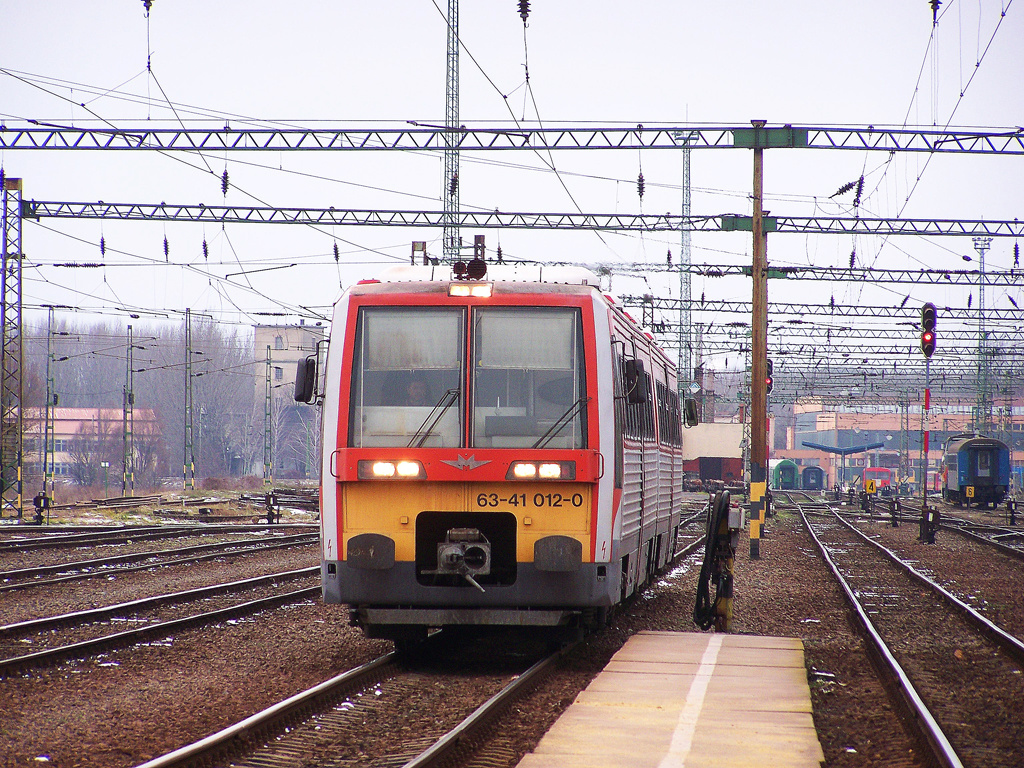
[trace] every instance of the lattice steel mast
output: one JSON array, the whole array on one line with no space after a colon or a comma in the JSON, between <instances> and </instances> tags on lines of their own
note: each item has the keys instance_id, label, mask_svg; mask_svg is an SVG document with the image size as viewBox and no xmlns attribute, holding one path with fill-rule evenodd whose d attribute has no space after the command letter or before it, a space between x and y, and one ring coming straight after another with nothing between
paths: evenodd
<instances>
[{"instance_id":1,"label":"lattice steel mast","mask_svg":"<svg viewBox=\"0 0 1024 768\"><path fill-rule=\"evenodd\" d=\"M447 20L446 116L444 138L444 179L443 254L445 262L451 264L458 260L460 243L459 226L459 143L460 139L459 122L459 51L458 22L459 0L448 0Z\"/></svg>"},{"instance_id":2,"label":"lattice steel mast","mask_svg":"<svg viewBox=\"0 0 1024 768\"><path fill-rule=\"evenodd\" d=\"M987 344L985 308L985 255L991 244L992 237L974 237L973 244L979 256L978 328L977 373L977 397L975 419L975 429L977 433L988 435L991 429L992 415L992 401L989 390L988 375Z\"/></svg>"},{"instance_id":3,"label":"lattice steel mast","mask_svg":"<svg viewBox=\"0 0 1024 768\"><path fill-rule=\"evenodd\" d=\"M122 496L134 496L134 453L134 402L133 379L133 327L129 324L127 328L126 373L123 397L123 422L122 439L123 449L122 456L123 460L122 491Z\"/></svg>"},{"instance_id":4,"label":"lattice steel mast","mask_svg":"<svg viewBox=\"0 0 1024 768\"><path fill-rule=\"evenodd\" d=\"M184 414L184 447L183 470L183 490L195 489L194 412L193 368L192 363L193 356L191 320L190 308L186 308L185 313L184 338L185 344L185 391Z\"/></svg>"},{"instance_id":5,"label":"lattice steel mast","mask_svg":"<svg viewBox=\"0 0 1024 768\"><path fill-rule=\"evenodd\" d=\"M692 343L690 306L692 291L691 260L691 227L689 223L692 214L691 209L692 200L691 191L691 150L688 142L694 137L691 132L684 137L685 143L682 152L682 203L681 240L679 266L680 274L680 299L678 345L678 387L680 398L689 396L689 385L695 378Z\"/></svg>"},{"instance_id":6,"label":"lattice steel mast","mask_svg":"<svg viewBox=\"0 0 1024 768\"><path fill-rule=\"evenodd\" d=\"M17 178L7 178L0 172L3 191L3 241L2 264L3 282L2 325L2 371L0 377L0 481L2 485L2 498L0 502L0 516L10 509L19 519L23 513L23 489L22 466L23 451L22 408L23 392L22 299L22 220L21 216L22 180Z\"/></svg>"},{"instance_id":7,"label":"lattice steel mast","mask_svg":"<svg viewBox=\"0 0 1024 768\"><path fill-rule=\"evenodd\" d=\"M58 400L55 390L55 385L53 368L54 356L52 348L54 311L53 307L48 307L47 320L46 382L46 396L43 433L42 454L43 484L42 490L48 493L52 504L55 494L55 411Z\"/></svg>"},{"instance_id":8,"label":"lattice steel mast","mask_svg":"<svg viewBox=\"0 0 1024 768\"><path fill-rule=\"evenodd\" d=\"M272 364L271 347L267 344L266 352L265 392L264 453L264 486L267 490L273 486L273 428L272 417L273 413L272 404Z\"/></svg>"}]
</instances>

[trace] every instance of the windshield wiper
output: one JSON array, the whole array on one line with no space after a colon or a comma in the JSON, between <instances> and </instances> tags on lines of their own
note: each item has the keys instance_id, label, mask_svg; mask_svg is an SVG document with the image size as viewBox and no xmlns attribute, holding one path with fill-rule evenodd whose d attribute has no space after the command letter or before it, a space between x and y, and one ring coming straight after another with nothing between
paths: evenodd
<instances>
[{"instance_id":1,"label":"windshield wiper","mask_svg":"<svg viewBox=\"0 0 1024 768\"><path fill-rule=\"evenodd\" d=\"M582 396L569 406L569 407L555 422L530 448L543 448L571 422L584 405L588 403L593 398Z\"/></svg>"},{"instance_id":2,"label":"windshield wiper","mask_svg":"<svg viewBox=\"0 0 1024 768\"><path fill-rule=\"evenodd\" d=\"M421 448L431 434L434 428L447 411L459 398L459 389L450 389L445 392L426 417L410 440L407 447Z\"/></svg>"}]
</instances>

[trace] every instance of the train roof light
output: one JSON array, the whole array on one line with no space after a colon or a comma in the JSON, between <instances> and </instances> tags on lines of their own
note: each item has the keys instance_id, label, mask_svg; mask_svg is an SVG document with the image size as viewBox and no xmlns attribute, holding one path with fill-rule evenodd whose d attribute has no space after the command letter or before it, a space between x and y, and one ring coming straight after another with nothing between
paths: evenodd
<instances>
[{"instance_id":1,"label":"train roof light","mask_svg":"<svg viewBox=\"0 0 1024 768\"><path fill-rule=\"evenodd\" d=\"M452 283L449 287L448 296L455 297L489 298L492 294L493 288L493 283Z\"/></svg>"}]
</instances>

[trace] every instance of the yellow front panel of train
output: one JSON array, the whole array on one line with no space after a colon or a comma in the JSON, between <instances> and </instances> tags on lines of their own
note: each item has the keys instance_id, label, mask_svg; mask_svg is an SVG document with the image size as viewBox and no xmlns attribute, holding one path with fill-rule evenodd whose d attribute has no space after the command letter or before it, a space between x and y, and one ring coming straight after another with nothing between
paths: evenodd
<instances>
[{"instance_id":1,"label":"yellow front panel of train","mask_svg":"<svg viewBox=\"0 0 1024 768\"><path fill-rule=\"evenodd\" d=\"M415 517L422 512L500 512L515 515L517 522L517 548L519 562L532 562L535 540L557 534L575 538L583 544L584 561L590 562L591 535L592 486L582 483L442 483L359 482L341 484L340 489L343 508L342 528L345 542L358 534L377 533L392 537L396 546L395 556L398 561L415 561Z\"/></svg>"}]
</instances>

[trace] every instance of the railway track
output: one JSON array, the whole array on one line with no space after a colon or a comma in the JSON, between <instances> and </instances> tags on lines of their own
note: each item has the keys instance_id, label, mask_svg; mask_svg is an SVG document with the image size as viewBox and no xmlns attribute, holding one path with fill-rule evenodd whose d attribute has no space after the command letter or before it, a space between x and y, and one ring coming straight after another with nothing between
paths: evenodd
<instances>
[{"instance_id":1,"label":"railway track","mask_svg":"<svg viewBox=\"0 0 1024 768\"><path fill-rule=\"evenodd\" d=\"M229 555L235 556L316 543L319 537L318 533L303 533L290 536L242 540L169 549L134 552L74 562L64 562L0 572L0 593L9 591L70 581L102 577L181 564L196 563Z\"/></svg>"},{"instance_id":2,"label":"railway track","mask_svg":"<svg viewBox=\"0 0 1024 768\"><path fill-rule=\"evenodd\" d=\"M0 626L0 654L13 654L0 659L0 679L72 659L90 657L143 642L168 637L181 630L233 620L287 604L315 599L320 594L318 566L165 594L104 607L51 616ZM298 589L288 589L297 580L311 583ZM31 653L16 653L23 648L34 648Z\"/></svg>"},{"instance_id":3,"label":"railway track","mask_svg":"<svg viewBox=\"0 0 1024 768\"><path fill-rule=\"evenodd\" d=\"M991 547L1010 557L1024 561L1024 531L1007 526L979 522L946 516L940 524L940 529L953 532L959 535Z\"/></svg>"},{"instance_id":4,"label":"railway track","mask_svg":"<svg viewBox=\"0 0 1024 768\"><path fill-rule=\"evenodd\" d=\"M565 649L549 654L529 666L520 659L511 670L466 672L466 656L451 647L445 655L450 658L438 665L405 667L393 652L311 688L205 738L143 764L137 768L179 768L196 765L229 764L241 768L277 768L311 763L339 766L372 765L423 768L445 765L478 749L479 744L486 741L487 729L509 705L549 674ZM409 708L434 713L432 726L400 729L385 743L378 739L381 723L401 722L406 715L413 716ZM473 689L478 706L470 711L453 712L446 696L453 683ZM431 638L431 656L442 638ZM487 754L474 754L477 760L487 765Z\"/></svg>"},{"instance_id":5,"label":"railway track","mask_svg":"<svg viewBox=\"0 0 1024 768\"><path fill-rule=\"evenodd\" d=\"M800 510L803 521L842 586L880 667L888 672L890 689L899 692L899 699L908 714L908 720L918 728L922 742L929 745L937 765L997 768L1024 765L1024 728L1016 714L1024 693L1024 643L986 618L838 516L812 517Z\"/></svg>"},{"instance_id":6,"label":"railway track","mask_svg":"<svg viewBox=\"0 0 1024 768\"><path fill-rule=\"evenodd\" d=\"M0 554L27 552L41 549L64 548L121 544L159 539L231 533L294 531L319 531L315 524L301 524L261 525L180 525L89 527L77 526L58 526L27 529L20 527L0 540Z\"/></svg>"},{"instance_id":7,"label":"railway track","mask_svg":"<svg viewBox=\"0 0 1024 768\"><path fill-rule=\"evenodd\" d=\"M415 663L411 669L402 668L393 653L292 697L204 739L144 764L138 768L169 768L173 766L228 764L242 768L272 768L297 765L308 759L337 766L373 765L417 768L450 765L457 753L480 749L473 756L474 764L508 764L510 757L507 745L486 742L486 729L509 704L535 684L567 649L546 655L528 669L516 669L499 682L488 671L482 684L471 681L480 673L466 670L479 662L470 661L454 644L446 652L454 656L437 671ZM437 722L425 729L418 727L401 736L401 743L392 743L384 754L363 750L362 745L376 740L367 736L365 730L380 730L382 725L403 721L408 706L438 713ZM680 536L676 559L690 555L703 544L706 505L698 505L681 519L684 534ZM468 676L481 704L460 721L452 721L448 694L453 683L463 687ZM434 657L435 651L428 645L416 658ZM488 645L484 651L487 666L493 664L493 652Z\"/></svg>"}]
</instances>

